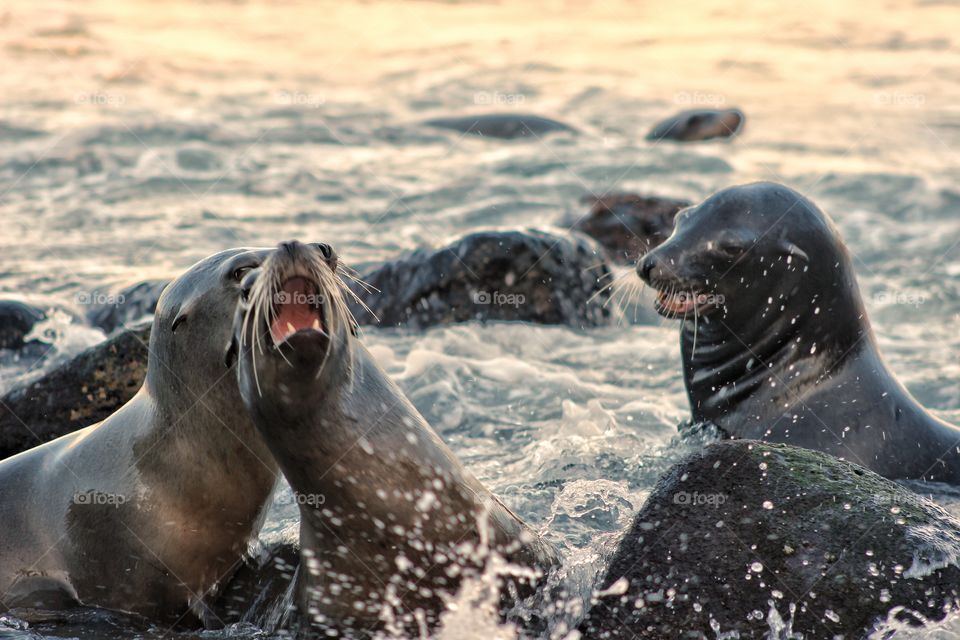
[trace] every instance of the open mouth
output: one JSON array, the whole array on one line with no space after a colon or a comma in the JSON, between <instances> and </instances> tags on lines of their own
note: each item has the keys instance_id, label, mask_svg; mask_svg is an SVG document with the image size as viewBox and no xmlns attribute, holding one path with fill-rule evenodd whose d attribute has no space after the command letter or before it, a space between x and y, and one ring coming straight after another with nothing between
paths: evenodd
<instances>
[{"instance_id":1,"label":"open mouth","mask_svg":"<svg viewBox=\"0 0 960 640\"><path fill-rule=\"evenodd\" d=\"M323 300L316 282L301 276L286 279L275 297L273 309L273 319L270 326L271 337L277 347L299 333L326 335L323 308Z\"/></svg>"},{"instance_id":2,"label":"open mouth","mask_svg":"<svg viewBox=\"0 0 960 640\"><path fill-rule=\"evenodd\" d=\"M694 291L670 289L666 290L661 289L658 294L655 306L656 310L659 314L669 318L683 317L689 314L704 315L716 306L715 296Z\"/></svg>"}]
</instances>

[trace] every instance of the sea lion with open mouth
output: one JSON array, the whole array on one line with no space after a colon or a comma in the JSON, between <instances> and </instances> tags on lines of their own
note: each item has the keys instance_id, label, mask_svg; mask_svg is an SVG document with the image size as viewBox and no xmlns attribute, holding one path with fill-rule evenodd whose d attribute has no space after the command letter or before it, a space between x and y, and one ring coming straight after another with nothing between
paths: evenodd
<instances>
[{"instance_id":1,"label":"sea lion with open mouth","mask_svg":"<svg viewBox=\"0 0 960 640\"><path fill-rule=\"evenodd\" d=\"M233 373L223 370L223 344L229 340L242 277L261 262L266 252L234 248L201 261L167 287L159 301L151 333L146 379L136 396L103 421L24 452L0 462L0 610L19 608L57 609L83 605L126 611L170 624L197 625L210 615L206 605L246 552L261 523L276 481L276 465L243 406Z\"/></svg>"},{"instance_id":2,"label":"sea lion with open mouth","mask_svg":"<svg viewBox=\"0 0 960 640\"><path fill-rule=\"evenodd\" d=\"M928 413L893 376L880 355L854 275L851 259L831 219L804 196L780 184L758 183L725 189L678 215L672 237L638 262L638 275L659 292L657 310L666 317L680 318L683 373L694 421L714 423L728 436L786 443L821 451L852 461L889 478L918 478L955 483L960 481L960 430Z\"/></svg>"},{"instance_id":3,"label":"sea lion with open mouth","mask_svg":"<svg viewBox=\"0 0 960 640\"><path fill-rule=\"evenodd\" d=\"M301 635L366 638L380 630L417 634L433 625L465 576L480 572L493 550L524 569L513 587L528 587L556 562L552 550L478 481L463 466L361 344L343 296L350 294L337 275L337 258L328 245L283 242L260 267L246 277L234 327L234 337L226 353L228 365L235 360L242 398L293 490L301 512L301 565L296 584L296 627Z\"/></svg>"}]
</instances>

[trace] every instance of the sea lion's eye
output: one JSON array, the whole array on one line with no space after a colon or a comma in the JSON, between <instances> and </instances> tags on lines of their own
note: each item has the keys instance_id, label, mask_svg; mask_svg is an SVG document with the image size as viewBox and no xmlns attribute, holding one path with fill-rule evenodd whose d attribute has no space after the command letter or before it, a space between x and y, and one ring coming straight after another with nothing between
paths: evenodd
<instances>
[{"instance_id":1,"label":"sea lion's eye","mask_svg":"<svg viewBox=\"0 0 960 640\"><path fill-rule=\"evenodd\" d=\"M234 272L233 275L234 280L241 281L244 277L250 270L254 268L252 265L248 265L237 268Z\"/></svg>"}]
</instances>

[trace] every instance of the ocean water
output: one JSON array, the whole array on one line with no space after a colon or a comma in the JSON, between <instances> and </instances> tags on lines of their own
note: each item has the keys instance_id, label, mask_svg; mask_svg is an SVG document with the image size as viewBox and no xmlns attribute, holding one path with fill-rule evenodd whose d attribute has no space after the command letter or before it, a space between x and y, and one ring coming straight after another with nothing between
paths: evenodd
<instances>
[{"instance_id":1,"label":"ocean water","mask_svg":"<svg viewBox=\"0 0 960 640\"><path fill-rule=\"evenodd\" d=\"M0 292L61 311L52 324L54 351L42 363L19 362L0 369L0 389L40 372L104 337L70 319L84 314L84 291L180 273L196 260L230 246L274 244L288 238L331 242L347 263L358 267L481 229L539 228L563 231L560 221L582 213L581 196L632 190L699 201L719 188L757 180L780 181L806 194L833 216L849 246L876 333L891 367L922 403L947 420L960 422L960 104L960 8L949 2L905 0L872 3L660 2L246 2L18 0L0 4ZM369 328L364 337L376 356L473 472L562 550L572 585L587 594L618 538L662 472L697 444L676 438L676 425L687 416L675 325L639 326L627 322L594 331L508 324L452 326L419 333ZM429 117L518 110L560 119L580 131L523 141L481 139L423 127ZM733 141L686 145L645 143L643 136L658 120L686 107L734 107L748 115L744 133ZM514 638L482 612L461 612L440 637ZM276 535L296 525L296 513L277 505L263 535ZM960 617L910 632L921 638L956 637ZM203 637L257 637L258 629L237 628ZM39 637L0 626L0 636Z\"/></svg>"}]
</instances>

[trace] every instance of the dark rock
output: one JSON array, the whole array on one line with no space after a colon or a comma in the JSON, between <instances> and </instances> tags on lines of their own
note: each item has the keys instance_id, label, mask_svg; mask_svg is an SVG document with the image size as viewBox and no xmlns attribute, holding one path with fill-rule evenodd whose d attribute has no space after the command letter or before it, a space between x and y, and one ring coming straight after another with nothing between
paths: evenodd
<instances>
[{"instance_id":1,"label":"dark rock","mask_svg":"<svg viewBox=\"0 0 960 640\"><path fill-rule=\"evenodd\" d=\"M702 141L718 138L733 137L741 131L745 121L745 115L738 109L728 109L724 110L690 110L682 112L657 124L645 138L650 141L670 140L683 142Z\"/></svg>"},{"instance_id":2,"label":"dark rock","mask_svg":"<svg viewBox=\"0 0 960 640\"><path fill-rule=\"evenodd\" d=\"M77 295L78 304L89 305L86 316L88 322L109 334L118 328L144 319L155 312L157 303L169 280L148 280L114 291L98 291Z\"/></svg>"},{"instance_id":3,"label":"dark rock","mask_svg":"<svg viewBox=\"0 0 960 640\"><path fill-rule=\"evenodd\" d=\"M504 139L535 138L554 132L567 132L576 133L576 129L570 126L548 118L527 114L502 113L504 114L487 114L471 116L437 118L425 121L425 125L436 128L449 129L465 134Z\"/></svg>"},{"instance_id":4,"label":"dark rock","mask_svg":"<svg viewBox=\"0 0 960 640\"><path fill-rule=\"evenodd\" d=\"M620 543L586 619L579 626L584 638L717 638L720 633L737 632L740 638L765 638L774 626L811 638L862 638L895 607L903 607L931 619L943 618L945 605L956 601L960 570L954 563L960 553L960 523L936 505L866 469L818 452L793 447L745 441L715 443L672 468L659 482Z\"/></svg>"},{"instance_id":5,"label":"dark rock","mask_svg":"<svg viewBox=\"0 0 960 640\"><path fill-rule=\"evenodd\" d=\"M597 246L582 236L559 236L537 231L476 232L440 249L420 249L360 277L377 291L368 292L355 284L351 287L378 318L381 326L403 326L419 328L473 320L488 321L519 321L587 327L609 324L612 313L602 304L610 297L607 291L599 293L610 274ZM360 324L376 324L376 319L355 303L352 311Z\"/></svg>"},{"instance_id":6,"label":"dark rock","mask_svg":"<svg viewBox=\"0 0 960 640\"><path fill-rule=\"evenodd\" d=\"M27 343L25 339L36 324L46 318L46 314L40 310L20 301L8 300L0 300L0 349L8 349L15 350L23 348Z\"/></svg>"},{"instance_id":7,"label":"dark rock","mask_svg":"<svg viewBox=\"0 0 960 640\"><path fill-rule=\"evenodd\" d=\"M145 378L150 327L149 322L121 333L109 340L83 352L75 358L30 384L13 390L0 400L0 460L104 419L134 396Z\"/></svg>"},{"instance_id":8,"label":"dark rock","mask_svg":"<svg viewBox=\"0 0 960 640\"><path fill-rule=\"evenodd\" d=\"M575 222L572 228L595 239L607 250L614 261L621 264L632 263L647 252L662 243L672 233L675 217L678 211L692 205L689 201L619 192L601 197L586 196L580 201L591 206L588 214Z\"/></svg>"}]
</instances>

